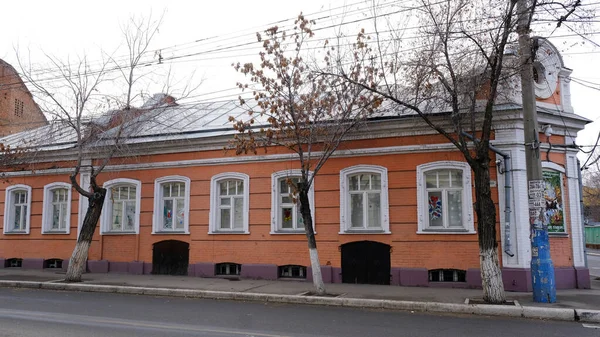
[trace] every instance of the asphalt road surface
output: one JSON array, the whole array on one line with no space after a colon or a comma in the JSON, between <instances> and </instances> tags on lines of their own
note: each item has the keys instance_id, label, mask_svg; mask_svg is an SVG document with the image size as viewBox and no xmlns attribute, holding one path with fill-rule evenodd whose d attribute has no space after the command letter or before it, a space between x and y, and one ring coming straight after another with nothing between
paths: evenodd
<instances>
[{"instance_id":1,"label":"asphalt road surface","mask_svg":"<svg viewBox=\"0 0 600 337\"><path fill-rule=\"evenodd\" d=\"M600 330L593 326L585 327L581 323L468 316L432 315L416 313L298 305L282 305L255 303L111 294L45 291L41 290L8 289L0 288L0 336L58 336L62 337L79 336L203 336L226 337L253 336L257 337L310 336L378 337L383 336L503 336L546 336L600 336Z\"/></svg>"}]
</instances>

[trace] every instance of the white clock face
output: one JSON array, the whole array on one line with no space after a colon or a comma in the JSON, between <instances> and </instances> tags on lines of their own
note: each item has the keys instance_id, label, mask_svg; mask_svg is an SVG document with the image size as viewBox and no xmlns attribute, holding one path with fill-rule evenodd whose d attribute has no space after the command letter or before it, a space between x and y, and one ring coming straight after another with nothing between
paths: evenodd
<instances>
[{"instance_id":1,"label":"white clock face","mask_svg":"<svg viewBox=\"0 0 600 337\"><path fill-rule=\"evenodd\" d=\"M562 66L562 62L557 50L554 47L544 40L540 39L539 41L540 45L537 51L535 60L534 61L534 84L536 97L544 99L550 98L557 89L558 81L558 74Z\"/></svg>"}]
</instances>

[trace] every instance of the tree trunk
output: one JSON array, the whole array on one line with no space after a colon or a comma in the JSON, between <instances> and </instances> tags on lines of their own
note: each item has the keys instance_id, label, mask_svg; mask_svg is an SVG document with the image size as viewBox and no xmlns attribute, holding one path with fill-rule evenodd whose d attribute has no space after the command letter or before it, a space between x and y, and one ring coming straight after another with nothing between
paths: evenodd
<instances>
[{"instance_id":1,"label":"tree trunk","mask_svg":"<svg viewBox=\"0 0 600 337\"><path fill-rule=\"evenodd\" d=\"M67 271L65 281L70 282L81 282L82 275L86 270L88 256L89 250L96 227L98 221L100 217L106 193L106 189L98 187L94 189L94 193L89 199L89 204L77 242L69 262Z\"/></svg>"},{"instance_id":2,"label":"tree trunk","mask_svg":"<svg viewBox=\"0 0 600 337\"><path fill-rule=\"evenodd\" d=\"M308 188L303 184L299 183L299 192L300 210L303 220L309 249L312 273L313 280L313 284L318 295L324 295L326 291L322 276L321 269L314 232L312 215L310 211L310 202L308 196Z\"/></svg>"},{"instance_id":3,"label":"tree trunk","mask_svg":"<svg viewBox=\"0 0 600 337\"><path fill-rule=\"evenodd\" d=\"M475 206L477 217L477 223L480 258L480 267L484 297L483 298L485 302L496 304L501 304L506 301L501 270L499 264L496 236L496 210L491 194L489 165L490 157L486 154L477 159L476 165L472 166L475 177L475 187L476 199Z\"/></svg>"}]
</instances>

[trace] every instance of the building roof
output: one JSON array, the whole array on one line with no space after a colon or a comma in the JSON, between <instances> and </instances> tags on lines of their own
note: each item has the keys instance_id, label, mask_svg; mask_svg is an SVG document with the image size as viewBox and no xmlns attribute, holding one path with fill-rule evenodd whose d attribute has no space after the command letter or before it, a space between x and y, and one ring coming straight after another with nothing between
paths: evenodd
<instances>
[{"instance_id":1,"label":"building roof","mask_svg":"<svg viewBox=\"0 0 600 337\"><path fill-rule=\"evenodd\" d=\"M82 122L84 133L96 132L96 137L89 137L88 147L98 147L111 144L118 134L122 144L133 144L188 140L223 136L236 133L232 124L229 120L230 116L238 120L246 120L250 118L247 107L241 107L238 100L203 102L188 104L176 104L173 99L167 102L163 102L167 96L159 94L154 96L140 108L131 108L129 117L122 117L123 111L114 110ZM68 122L60 120L51 122L47 125L0 138L0 142L13 148L36 148L43 151L53 151L69 149L76 147L77 139L76 129L70 126ZM373 119L400 118L407 115L414 116L409 112L396 110L390 102L386 101L373 117ZM521 109L519 104L499 104L495 107L496 111ZM577 120L577 124L586 124L589 120L568 112L569 120ZM558 114L561 119L567 114L538 107L539 111L544 112L549 116ZM267 125L266 118L253 114L256 121L255 125ZM123 124L122 129L118 126Z\"/></svg>"}]
</instances>

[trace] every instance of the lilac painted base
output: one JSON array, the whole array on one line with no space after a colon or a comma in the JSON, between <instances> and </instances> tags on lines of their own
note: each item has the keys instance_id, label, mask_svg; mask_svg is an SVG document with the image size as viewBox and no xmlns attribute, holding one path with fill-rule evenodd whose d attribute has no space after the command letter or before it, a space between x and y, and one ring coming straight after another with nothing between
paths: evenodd
<instances>
[{"instance_id":1,"label":"lilac painted base","mask_svg":"<svg viewBox=\"0 0 600 337\"><path fill-rule=\"evenodd\" d=\"M469 288L477 289L478 288L482 288L482 282L480 269L471 268L466 271L466 287Z\"/></svg>"},{"instance_id":2,"label":"lilac painted base","mask_svg":"<svg viewBox=\"0 0 600 337\"><path fill-rule=\"evenodd\" d=\"M62 267L62 271L66 272L68 270L69 260L70 259L65 259L64 261L63 259Z\"/></svg>"},{"instance_id":3,"label":"lilac painted base","mask_svg":"<svg viewBox=\"0 0 600 337\"><path fill-rule=\"evenodd\" d=\"M481 288L481 279L479 269L471 268L466 271L466 283L440 282L429 282L428 270L424 268L401 268L393 267L391 271L391 285L429 287L477 288ZM110 262L106 260L92 261L87 262L88 273L128 273L137 275L146 274L151 274L152 268L152 263L139 261L125 262ZM590 289L590 276L588 268L558 267L554 269L557 289ZM504 288L508 291L531 292L531 271L527 268L502 268ZM273 264L242 264L240 278L274 280L278 280L278 266ZM215 277L215 263L195 263L188 266L188 275L198 277ZM323 282L328 283L342 283L342 271L340 267L322 266ZM44 259L30 259L23 259L22 269L42 269L44 265ZM307 266L307 281L312 282L312 269ZM62 266L63 271L68 270L69 260L65 259ZM5 268L6 258L0 258L0 268Z\"/></svg>"},{"instance_id":4,"label":"lilac painted base","mask_svg":"<svg viewBox=\"0 0 600 337\"><path fill-rule=\"evenodd\" d=\"M334 269L330 266L324 265L326 266L321 266L321 271L324 284L325 283L332 283L332 269ZM307 275L306 280L309 282L313 282L312 269L311 267L307 267Z\"/></svg>"},{"instance_id":5,"label":"lilac painted base","mask_svg":"<svg viewBox=\"0 0 600 337\"><path fill-rule=\"evenodd\" d=\"M267 264L242 264L240 276L243 278L257 279L274 280L278 279L278 269L277 265Z\"/></svg>"},{"instance_id":6,"label":"lilac painted base","mask_svg":"<svg viewBox=\"0 0 600 337\"><path fill-rule=\"evenodd\" d=\"M109 269L109 261L105 260L88 260L87 264L87 268L90 273L108 273Z\"/></svg>"},{"instance_id":7,"label":"lilac painted base","mask_svg":"<svg viewBox=\"0 0 600 337\"><path fill-rule=\"evenodd\" d=\"M576 284L578 289L590 289L591 287L591 281L589 271L589 269L584 267L575 267Z\"/></svg>"},{"instance_id":8,"label":"lilac painted base","mask_svg":"<svg viewBox=\"0 0 600 337\"><path fill-rule=\"evenodd\" d=\"M195 264L194 265L194 273L189 275L199 277L215 277L215 264L213 263L197 263Z\"/></svg>"},{"instance_id":9,"label":"lilac painted base","mask_svg":"<svg viewBox=\"0 0 600 337\"><path fill-rule=\"evenodd\" d=\"M144 263L138 261L128 262L128 270L129 274L138 275L142 275L144 272Z\"/></svg>"},{"instance_id":10,"label":"lilac painted base","mask_svg":"<svg viewBox=\"0 0 600 337\"><path fill-rule=\"evenodd\" d=\"M0 258L0 269L1 269L5 268L6 264L6 259L2 258Z\"/></svg>"},{"instance_id":11,"label":"lilac painted base","mask_svg":"<svg viewBox=\"0 0 600 337\"><path fill-rule=\"evenodd\" d=\"M152 263L144 262L143 265L143 274L144 274L148 275L152 273Z\"/></svg>"},{"instance_id":12,"label":"lilac painted base","mask_svg":"<svg viewBox=\"0 0 600 337\"><path fill-rule=\"evenodd\" d=\"M332 283L342 283L342 271L340 267L333 267L332 270Z\"/></svg>"},{"instance_id":13,"label":"lilac painted base","mask_svg":"<svg viewBox=\"0 0 600 337\"><path fill-rule=\"evenodd\" d=\"M44 265L44 259L38 259L24 258L22 261L22 268L25 269L43 269Z\"/></svg>"},{"instance_id":14,"label":"lilac painted base","mask_svg":"<svg viewBox=\"0 0 600 337\"><path fill-rule=\"evenodd\" d=\"M398 286L401 285L400 272L401 274L401 268L391 268L391 277L390 284Z\"/></svg>"},{"instance_id":15,"label":"lilac painted base","mask_svg":"<svg viewBox=\"0 0 600 337\"><path fill-rule=\"evenodd\" d=\"M523 268L502 268L502 273L504 286L505 290L509 291L526 292L532 292L531 270Z\"/></svg>"},{"instance_id":16,"label":"lilac painted base","mask_svg":"<svg viewBox=\"0 0 600 337\"><path fill-rule=\"evenodd\" d=\"M429 286L429 281L428 270L424 268L399 268L399 273L400 285L405 286L412 286L425 287Z\"/></svg>"},{"instance_id":17,"label":"lilac painted base","mask_svg":"<svg viewBox=\"0 0 600 337\"><path fill-rule=\"evenodd\" d=\"M128 267L129 263L127 262L109 262L108 271L108 272L115 273L128 273L129 265Z\"/></svg>"},{"instance_id":18,"label":"lilac painted base","mask_svg":"<svg viewBox=\"0 0 600 337\"><path fill-rule=\"evenodd\" d=\"M555 281L556 289L572 289L576 288L577 281L576 280L575 269L572 267L555 267Z\"/></svg>"}]
</instances>

